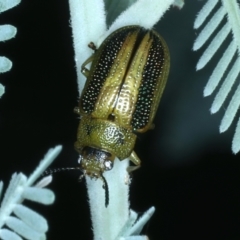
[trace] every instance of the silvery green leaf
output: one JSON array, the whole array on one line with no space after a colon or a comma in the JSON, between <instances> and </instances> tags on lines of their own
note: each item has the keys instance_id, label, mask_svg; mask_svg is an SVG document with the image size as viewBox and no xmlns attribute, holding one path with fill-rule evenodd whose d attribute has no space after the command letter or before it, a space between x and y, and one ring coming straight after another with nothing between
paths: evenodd
<instances>
[{"instance_id":1,"label":"silvery green leaf","mask_svg":"<svg viewBox=\"0 0 240 240\"><path fill-rule=\"evenodd\" d=\"M53 160L59 153L61 149L61 146L58 146L53 149L50 149L38 166L29 179L25 175L21 173L14 173L2 201L0 211L0 235L1 239L10 240L18 240L22 239L19 235L23 236L25 239L34 240L42 240L46 239L45 233L48 229L47 221L39 214L35 212L29 208L22 205L23 199L28 199L34 201L45 204L51 204L55 198L54 194L51 190L47 189L42 189L41 187L45 186L51 181L51 177L44 178L42 181L38 182L37 187L31 187L31 186L39 175L44 172L49 165ZM6 225L15 232L15 233L2 227ZM0 182L0 195L2 190L3 184L4 183ZM16 217L11 216L12 213L14 213Z\"/></svg>"},{"instance_id":2,"label":"silvery green leaf","mask_svg":"<svg viewBox=\"0 0 240 240\"><path fill-rule=\"evenodd\" d=\"M150 239L146 236L132 236L128 237L122 237L118 240L148 240Z\"/></svg>"},{"instance_id":3,"label":"silvery green leaf","mask_svg":"<svg viewBox=\"0 0 240 240\"><path fill-rule=\"evenodd\" d=\"M22 1L20 0L0 0L0 13L1 13L16 6L17 5Z\"/></svg>"},{"instance_id":4,"label":"silvery green leaf","mask_svg":"<svg viewBox=\"0 0 240 240\"><path fill-rule=\"evenodd\" d=\"M44 240L46 239L46 235L42 233L40 233L36 231L29 226L27 224L15 217L10 217L12 216L8 217L6 221L6 225L11 229L13 230L21 236L29 240Z\"/></svg>"},{"instance_id":5,"label":"silvery green leaf","mask_svg":"<svg viewBox=\"0 0 240 240\"><path fill-rule=\"evenodd\" d=\"M45 232L48 230L47 221L40 215L34 211L27 207L22 205L23 204L17 204L14 209L13 212L16 216L33 229L39 232Z\"/></svg>"},{"instance_id":6,"label":"silvery green leaf","mask_svg":"<svg viewBox=\"0 0 240 240\"><path fill-rule=\"evenodd\" d=\"M10 70L12 66L12 62L7 58L2 56L0 58L0 73L2 73L6 72Z\"/></svg>"},{"instance_id":7,"label":"silvery green leaf","mask_svg":"<svg viewBox=\"0 0 240 240\"><path fill-rule=\"evenodd\" d=\"M194 24L194 28L196 29L200 27L212 11L213 9L216 5L218 1L219 0L208 0L202 8L200 12L198 14L195 20Z\"/></svg>"},{"instance_id":8,"label":"silvery green leaf","mask_svg":"<svg viewBox=\"0 0 240 240\"><path fill-rule=\"evenodd\" d=\"M202 30L199 34L194 43L193 49L196 50L197 50L202 47L203 44L207 41L214 31L218 26L223 19L225 14L226 14L226 11L224 7L220 7L218 10L211 19Z\"/></svg>"},{"instance_id":9,"label":"silvery green leaf","mask_svg":"<svg viewBox=\"0 0 240 240\"><path fill-rule=\"evenodd\" d=\"M0 86L0 99L1 97L5 92L5 88L1 83Z\"/></svg>"},{"instance_id":10,"label":"silvery green leaf","mask_svg":"<svg viewBox=\"0 0 240 240\"><path fill-rule=\"evenodd\" d=\"M214 32L215 36L206 49L197 64L197 70L203 68L213 57L229 34L231 32L233 37L231 42L224 52L212 73L204 90L204 96L208 96L212 94L217 87L222 83L211 107L211 113L215 113L222 107L236 80L239 74L240 50L240 9L237 0L208 0L198 15L194 24L194 28L198 28L205 23L205 25L194 43L193 49L196 50L202 47L213 33ZM221 133L222 132L226 131L231 125L240 106L239 87L238 86L229 103L219 128ZM232 150L235 154L240 151L240 139L238 135L239 127L237 127L232 144ZM227 17L224 26L219 30L217 30L218 26L225 16ZM221 5L212 16L210 16L214 9L219 1ZM234 58L235 55L237 58L230 67L231 62ZM222 79L226 71L226 79ZM208 17L208 22L205 21Z\"/></svg>"},{"instance_id":11,"label":"silvery green leaf","mask_svg":"<svg viewBox=\"0 0 240 240\"><path fill-rule=\"evenodd\" d=\"M27 185L30 186L38 179L41 175L49 166L55 159L58 156L62 149L62 146L59 145L52 149L49 149L49 150L44 157L44 158L40 163L39 165L29 177L27 181Z\"/></svg>"},{"instance_id":12,"label":"silvery green leaf","mask_svg":"<svg viewBox=\"0 0 240 240\"><path fill-rule=\"evenodd\" d=\"M14 232L9 230L9 229L2 228L1 230L0 228L0 238L3 240L22 240L22 238Z\"/></svg>"},{"instance_id":13,"label":"silvery green leaf","mask_svg":"<svg viewBox=\"0 0 240 240\"><path fill-rule=\"evenodd\" d=\"M23 197L29 200L40 203L48 205L53 203L55 199L54 194L51 190L47 189L43 189L36 187L26 187L24 192L23 193Z\"/></svg>"},{"instance_id":14,"label":"silvery green leaf","mask_svg":"<svg viewBox=\"0 0 240 240\"><path fill-rule=\"evenodd\" d=\"M135 0L127 0L123 1L109 0L105 0L105 8L107 12L107 23L108 25L112 23L118 15L119 15L130 6L135 2L137 1Z\"/></svg>"},{"instance_id":15,"label":"silvery green leaf","mask_svg":"<svg viewBox=\"0 0 240 240\"><path fill-rule=\"evenodd\" d=\"M219 110L226 98L232 88L233 85L240 71L240 60L238 57L233 66L229 72L224 82L223 83L221 88L216 95L212 105L211 108L211 113L215 113Z\"/></svg>"},{"instance_id":16,"label":"silvery green leaf","mask_svg":"<svg viewBox=\"0 0 240 240\"><path fill-rule=\"evenodd\" d=\"M182 9L185 3L184 0L175 0L173 4L173 6L175 6L179 8L180 9Z\"/></svg>"},{"instance_id":17,"label":"silvery green leaf","mask_svg":"<svg viewBox=\"0 0 240 240\"><path fill-rule=\"evenodd\" d=\"M20 202L22 199L21 195L23 190L23 187L26 183L26 176L20 173L20 174L13 173L11 180L8 187L6 191L3 199L1 204L0 221L0 227L1 225L1 217L3 213L9 215L12 210L15 206L15 203Z\"/></svg>"},{"instance_id":18,"label":"silvery green leaf","mask_svg":"<svg viewBox=\"0 0 240 240\"><path fill-rule=\"evenodd\" d=\"M121 236L125 237L130 236L135 236L140 235L141 232L146 223L147 223L154 213L156 208L152 207L150 209L145 212L144 213L136 222L136 212L134 215L132 210L130 217L128 218L132 218L131 221L132 222L135 218L135 220L134 224L132 224L127 228L125 230L122 234Z\"/></svg>"},{"instance_id":19,"label":"silvery green leaf","mask_svg":"<svg viewBox=\"0 0 240 240\"><path fill-rule=\"evenodd\" d=\"M16 35L17 30L14 26L7 24L3 25L0 25L0 41L4 41L8 40L12 38ZM0 13L1 13L15 6L20 3L21 0L0 0ZM9 71L12 67L12 62L7 58L3 56L1 56L0 59L0 73L3 73ZM0 84L0 99L3 94L4 92L4 87Z\"/></svg>"},{"instance_id":20,"label":"silvery green leaf","mask_svg":"<svg viewBox=\"0 0 240 240\"><path fill-rule=\"evenodd\" d=\"M3 183L4 182L0 181L0 199L1 199L3 187Z\"/></svg>"},{"instance_id":21,"label":"silvery green leaf","mask_svg":"<svg viewBox=\"0 0 240 240\"><path fill-rule=\"evenodd\" d=\"M16 27L15 27L11 25L5 24L7 25L0 25L0 41L5 41L10 39L14 37L15 37L17 31Z\"/></svg>"},{"instance_id":22,"label":"silvery green leaf","mask_svg":"<svg viewBox=\"0 0 240 240\"><path fill-rule=\"evenodd\" d=\"M52 175L48 175L50 176L47 176L43 178L38 182L35 184L35 187L41 188L45 187L51 183L52 181Z\"/></svg>"}]
</instances>

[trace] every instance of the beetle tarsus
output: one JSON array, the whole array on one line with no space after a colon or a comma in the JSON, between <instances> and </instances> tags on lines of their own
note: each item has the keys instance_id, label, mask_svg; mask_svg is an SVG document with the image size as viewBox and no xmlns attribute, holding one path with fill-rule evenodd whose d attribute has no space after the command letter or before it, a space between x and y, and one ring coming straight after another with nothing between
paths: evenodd
<instances>
[{"instance_id":1,"label":"beetle tarsus","mask_svg":"<svg viewBox=\"0 0 240 240\"><path fill-rule=\"evenodd\" d=\"M140 168L142 166L139 165L137 166L128 166L127 168L127 172L130 173L131 173L136 170Z\"/></svg>"},{"instance_id":2,"label":"beetle tarsus","mask_svg":"<svg viewBox=\"0 0 240 240\"><path fill-rule=\"evenodd\" d=\"M97 49L95 44L92 42L91 41L88 45L88 47L95 51L97 50L95 49Z\"/></svg>"}]
</instances>

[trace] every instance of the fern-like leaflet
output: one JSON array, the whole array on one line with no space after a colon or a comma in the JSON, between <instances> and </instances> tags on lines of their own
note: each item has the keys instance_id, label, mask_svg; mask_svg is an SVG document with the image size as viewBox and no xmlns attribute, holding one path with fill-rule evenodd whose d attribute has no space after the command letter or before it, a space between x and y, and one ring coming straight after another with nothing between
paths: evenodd
<instances>
[{"instance_id":1,"label":"fern-like leaflet","mask_svg":"<svg viewBox=\"0 0 240 240\"><path fill-rule=\"evenodd\" d=\"M20 173L14 173L1 203L0 214L0 239L7 240L20 240L24 239L33 240L45 240L48 227L47 221L39 214L28 207L24 206L23 203L24 199L26 199L43 204L48 205L53 203L55 198L54 193L50 190L43 187L47 186L51 182L52 178L51 176L46 177L33 186L34 182L40 177L43 171L49 166L59 153L63 147L58 146L53 149L50 149L33 173L32 173L28 179L24 174ZM0 181L0 198L2 191L4 182Z\"/></svg>"},{"instance_id":2,"label":"fern-like leaflet","mask_svg":"<svg viewBox=\"0 0 240 240\"><path fill-rule=\"evenodd\" d=\"M240 9L237 0L208 0L199 13L194 24L194 28L196 29L200 27L216 6L219 1L221 5L206 24L195 41L193 48L195 50L200 49L217 28L225 16L227 16L227 20L224 26L216 33L214 38L208 46L197 64L197 70L203 68L213 56L231 31L233 36L232 40L217 64L204 90L204 96L208 96L211 95L218 85L228 67L230 69L219 90L216 95L210 110L212 114L215 113L221 108L235 81L240 71ZM225 113L220 125L220 131L221 133L227 130L231 124L240 106L240 84L235 91ZM233 139L232 146L232 150L235 154L240 151L240 120L239 118ZM230 67L230 63L232 60L237 52L238 56L234 63Z\"/></svg>"}]
</instances>

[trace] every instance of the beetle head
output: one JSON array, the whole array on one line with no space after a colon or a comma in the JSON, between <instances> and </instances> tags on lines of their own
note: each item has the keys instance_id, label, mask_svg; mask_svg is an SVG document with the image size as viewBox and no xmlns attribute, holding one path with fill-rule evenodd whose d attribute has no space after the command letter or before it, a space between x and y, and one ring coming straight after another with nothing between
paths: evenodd
<instances>
[{"instance_id":1,"label":"beetle head","mask_svg":"<svg viewBox=\"0 0 240 240\"><path fill-rule=\"evenodd\" d=\"M113 166L113 162L115 157L110 153L93 147L85 147L80 151L79 164L80 162L80 167L83 171L85 176L86 175L87 175L92 178L102 178L102 174L103 172L111 170Z\"/></svg>"}]
</instances>

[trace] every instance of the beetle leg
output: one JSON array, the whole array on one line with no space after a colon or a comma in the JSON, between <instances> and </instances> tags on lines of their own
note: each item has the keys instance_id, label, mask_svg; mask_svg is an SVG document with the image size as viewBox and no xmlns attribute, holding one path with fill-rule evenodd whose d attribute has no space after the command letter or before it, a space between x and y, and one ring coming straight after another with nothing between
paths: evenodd
<instances>
[{"instance_id":1,"label":"beetle leg","mask_svg":"<svg viewBox=\"0 0 240 240\"><path fill-rule=\"evenodd\" d=\"M141 167L140 165L136 166L128 166L127 168L127 172L130 173L131 173Z\"/></svg>"},{"instance_id":2,"label":"beetle leg","mask_svg":"<svg viewBox=\"0 0 240 240\"><path fill-rule=\"evenodd\" d=\"M136 166L128 166L127 168L127 172L131 174L131 173L139 168L140 168L141 162L141 161L135 152L136 151L132 151L132 152L129 158Z\"/></svg>"},{"instance_id":3,"label":"beetle leg","mask_svg":"<svg viewBox=\"0 0 240 240\"><path fill-rule=\"evenodd\" d=\"M94 57L94 55L93 55L87 59L82 65L81 68L81 72L82 72L84 76L88 77L89 71L90 70L86 68L86 65L93 61Z\"/></svg>"},{"instance_id":4,"label":"beetle leg","mask_svg":"<svg viewBox=\"0 0 240 240\"><path fill-rule=\"evenodd\" d=\"M88 45L88 47L95 51L97 50L97 49L94 43L92 42L91 41Z\"/></svg>"},{"instance_id":5,"label":"beetle leg","mask_svg":"<svg viewBox=\"0 0 240 240\"><path fill-rule=\"evenodd\" d=\"M74 112L76 114L80 115L80 108L78 107L74 107L73 113Z\"/></svg>"},{"instance_id":6,"label":"beetle leg","mask_svg":"<svg viewBox=\"0 0 240 240\"><path fill-rule=\"evenodd\" d=\"M141 161L135 152L136 151L132 151L131 156L130 154L129 158L134 164L138 166L139 165L140 167Z\"/></svg>"}]
</instances>

